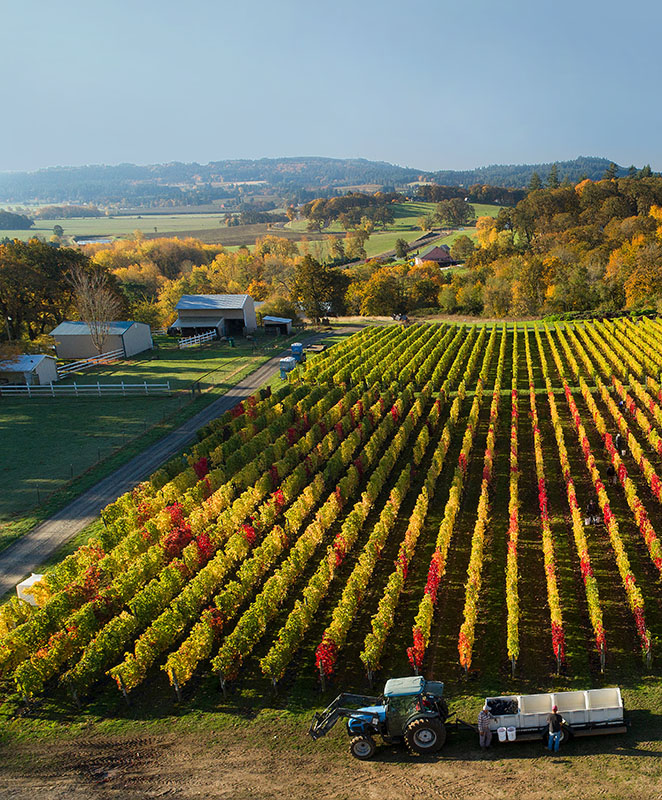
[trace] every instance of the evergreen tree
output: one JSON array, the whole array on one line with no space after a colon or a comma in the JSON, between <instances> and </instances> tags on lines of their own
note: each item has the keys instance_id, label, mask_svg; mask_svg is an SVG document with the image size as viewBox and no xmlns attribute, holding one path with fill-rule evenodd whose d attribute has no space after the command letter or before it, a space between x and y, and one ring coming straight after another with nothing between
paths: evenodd
<instances>
[{"instance_id":1,"label":"evergreen tree","mask_svg":"<svg viewBox=\"0 0 662 800\"><path fill-rule=\"evenodd\" d=\"M613 162L611 162L605 172L603 176L603 180L614 180L617 176L618 170L618 166Z\"/></svg>"},{"instance_id":2,"label":"evergreen tree","mask_svg":"<svg viewBox=\"0 0 662 800\"><path fill-rule=\"evenodd\" d=\"M559 187L560 183L558 173L558 166L555 162L550 169L547 181L547 187L551 189L555 189Z\"/></svg>"},{"instance_id":3,"label":"evergreen tree","mask_svg":"<svg viewBox=\"0 0 662 800\"><path fill-rule=\"evenodd\" d=\"M531 177L528 187L529 191L533 191L540 190L543 186L542 181L538 173L534 171Z\"/></svg>"}]
</instances>

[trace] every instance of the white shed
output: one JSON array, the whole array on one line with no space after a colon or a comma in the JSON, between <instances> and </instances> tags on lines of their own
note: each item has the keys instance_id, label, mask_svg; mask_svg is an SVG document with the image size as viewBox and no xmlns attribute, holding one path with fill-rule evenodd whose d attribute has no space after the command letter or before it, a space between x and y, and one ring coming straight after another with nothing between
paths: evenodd
<instances>
[{"instance_id":1,"label":"white shed","mask_svg":"<svg viewBox=\"0 0 662 800\"><path fill-rule=\"evenodd\" d=\"M146 324L134 321L115 321L110 323L110 327L103 346L103 352L107 353L118 350L122 350L125 357L130 357L153 347L150 327ZM87 323L80 321L65 321L52 330L50 335L56 339L56 351L59 358L64 359L84 359L99 355L93 343Z\"/></svg>"},{"instance_id":2,"label":"white shed","mask_svg":"<svg viewBox=\"0 0 662 800\"><path fill-rule=\"evenodd\" d=\"M0 362L0 384L9 385L25 384L34 385L47 385L58 380L57 366L55 357L45 355L20 355Z\"/></svg>"},{"instance_id":3,"label":"white shed","mask_svg":"<svg viewBox=\"0 0 662 800\"><path fill-rule=\"evenodd\" d=\"M257 327L254 299L248 294L207 294L205 295L184 295L175 306L179 317L169 328L185 335L194 335L216 329L219 336L236 336L255 331Z\"/></svg>"}]
</instances>

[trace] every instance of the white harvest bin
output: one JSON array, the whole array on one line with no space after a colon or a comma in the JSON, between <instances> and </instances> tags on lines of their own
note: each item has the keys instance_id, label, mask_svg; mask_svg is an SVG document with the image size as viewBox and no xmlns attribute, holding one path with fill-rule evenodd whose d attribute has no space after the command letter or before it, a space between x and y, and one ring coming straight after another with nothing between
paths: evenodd
<instances>
[{"instance_id":1,"label":"white harvest bin","mask_svg":"<svg viewBox=\"0 0 662 800\"><path fill-rule=\"evenodd\" d=\"M43 578L43 574L38 574L32 573L30 576L16 586L17 594L20 599L32 605L38 605L33 595L30 590L32 586Z\"/></svg>"}]
</instances>

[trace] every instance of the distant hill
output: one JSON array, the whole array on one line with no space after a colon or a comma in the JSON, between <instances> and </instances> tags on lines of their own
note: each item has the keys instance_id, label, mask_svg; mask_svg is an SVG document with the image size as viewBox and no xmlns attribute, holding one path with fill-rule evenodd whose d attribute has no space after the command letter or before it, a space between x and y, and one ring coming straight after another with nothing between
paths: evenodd
<instances>
[{"instance_id":1,"label":"distant hill","mask_svg":"<svg viewBox=\"0 0 662 800\"><path fill-rule=\"evenodd\" d=\"M560 181L567 179L575 183L584 178L600 180L612 162L608 159L595 157L579 157L571 161L565 161L534 164L510 165L495 165L463 171L445 170L431 173L434 182L443 185L459 185L470 186L476 183L514 188L524 188L528 186L535 171L544 181L549 174L551 167L556 163ZM619 166L617 177L625 176L627 169Z\"/></svg>"},{"instance_id":2,"label":"distant hill","mask_svg":"<svg viewBox=\"0 0 662 800\"><path fill-rule=\"evenodd\" d=\"M245 184L241 191L244 195L268 192L305 201L324 192L333 194L337 187L371 185L394 187L421 180L454 186L469 186L476 183L518 188L526 187L535 171L544 180L553 164L517 165L495 165L472 170L431 172L363 159L338 159L318 157L215 161L205 165L174 163L141 166L126 164L111 166L53 167L32 172L0 173L0 203L56 202L133 205L201 204L224 198L238 198L239 190L234 184ZM559 178L577 181L583 177L600 179L611 162L604 158L581 157L573 161L557 162ZM619 174L625 174L625 169L619 166Z\"/></svg>"}]
</instances>

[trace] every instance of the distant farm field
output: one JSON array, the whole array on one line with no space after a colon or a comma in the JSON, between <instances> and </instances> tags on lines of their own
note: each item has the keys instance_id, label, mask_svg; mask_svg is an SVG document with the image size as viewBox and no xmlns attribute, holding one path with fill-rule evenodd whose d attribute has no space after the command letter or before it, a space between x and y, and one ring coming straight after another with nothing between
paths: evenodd
<instances>
[{"instance_id":1,"label":"distant farm field","mask_svg":"<svg viewBox=\"0 0 662 800\"><path fill-rule=\"evenodd\" d=\"M65 241L80 237L126 238L139 231L148 238L164 237L195 238L209 244L221 244L231 249L244 245L252 246L259 237L270 235L296 240L321 240L330 235L345 237L346 233L337 222L320 232L307 231L307 220L297 220L291 223L259 224L227 227L225 223L225 212L220 209L218 213L180 213L106 216L69 219L36 220L34 226L28 230L12 230L0 231L0 237L17 238L25 241L35 236L49 241L57 224L63 228ZM403 238L409 243L423 234L419 224L421 217L434 213L435 203L408 202L394 205L395 222L385 229L373 232L366 244L366 251L369 258L394 249L396 239ZM475 204L476 216L496 216L500 206Z\"/></svg>"}]
</instances>

